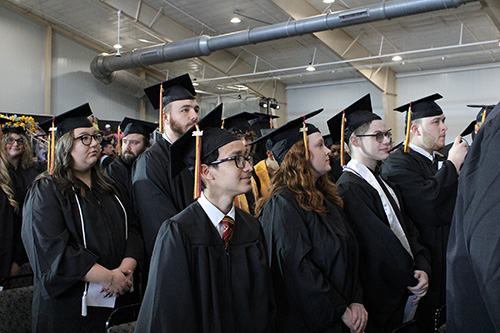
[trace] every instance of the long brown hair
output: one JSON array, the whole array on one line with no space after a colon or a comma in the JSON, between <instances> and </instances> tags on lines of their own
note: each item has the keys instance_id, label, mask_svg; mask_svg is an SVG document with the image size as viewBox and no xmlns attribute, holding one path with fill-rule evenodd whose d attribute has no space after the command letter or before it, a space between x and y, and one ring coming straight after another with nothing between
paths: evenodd
<instances>
[{"instance_id":1,"label":"long brown hair","mask_svg":"<svg viewBox=\"0 0 500 333\"><path fill-rule=\"evenodd\" d=\"M45 172L38 177L39 179L50 178L54 179L59 189L63 195L69 190L73 189L79 190L82 196L84 196L85 190L83 187L79 186L79 182L77 182L72 169L74 162L71 153L75 141L73 129L72 130L62 135L57 142L55 148L54 172L52 176ZM91 170L92 188L112 194L116 194L115 189L106 181L99 161L97 161Z\"/></svg>"},{"instance_id":2,"label":"long brown hair","mask_svg":"<svg viewBox=\"0 0 500 333\"><path fill-rule=\"evenodd\" d=\"M303 140L300 140L292 146L285 156L279 168L272 179L272 184L267 195L263 197L257 202L256 209L256 215L258 215L267 200L278 191L285 188L294 193L295 197L301 208L307 211L313 211L319 214L324 214L328 212L327 208L324 202L325 199L341 207L343 206L342 199L336 194L337 189L334 183L329 180L327 174L323 175L315 181L309 161L305 158L305 148Z\"/></svg>"},{"instance_id":3,"label":"long brown hair","mask_svg":"<svg viewBox=\"0 0 500 333\"><path fill-rule=\"evenodd\" d=\"M10 177L7 167L8 163L6 155L4 148L4 144L0 149L0 187L6 195L10 205L13 207L15 212L19 214L19 205L17 201L16 201L14 188L12 180Z\"/></svg>"}]
</instances>

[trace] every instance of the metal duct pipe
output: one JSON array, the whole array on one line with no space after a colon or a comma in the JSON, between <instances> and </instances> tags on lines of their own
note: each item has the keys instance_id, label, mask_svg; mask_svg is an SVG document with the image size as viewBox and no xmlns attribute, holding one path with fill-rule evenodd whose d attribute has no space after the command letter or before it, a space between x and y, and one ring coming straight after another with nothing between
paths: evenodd
<instances>
[{"instance_id":1,"label":"metal duct pipe","mask_svg":"<svg viewBox=\"0 0 500 333\"><path fill-rule=\"evenodd\" d=\"M107 84L113 80L111 75L114 71L185 59L193 57L210 55L214 51L240 46L323 31L359 24L406 16L438 10L456 7L466 3L473 2L479 0L394 0L364 7L320 15L298 20L226 34L214 37L204 36L143 48L124 53L119 57L112 55L99 55L92 60L91 71L95 77Z\"/></svg>"}]
</instances>

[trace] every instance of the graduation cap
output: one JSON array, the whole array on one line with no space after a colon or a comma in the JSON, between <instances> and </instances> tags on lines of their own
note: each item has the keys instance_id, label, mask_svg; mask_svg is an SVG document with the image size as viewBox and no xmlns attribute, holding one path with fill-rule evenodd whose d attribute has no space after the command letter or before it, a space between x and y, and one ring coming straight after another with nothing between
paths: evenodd
<instances>
[{"instance_id":1,"label":"graduation cap","mask_svg":"<svg viewBox=\"0 0 500 333\"><path fill-rule=\"evenodd\" d=\"M178 139L171 145L170 168L170 178L174 177L187 167L190 171L194 172L195 179L194 196L195 200L199 197L201 190L201 183L200 170L201 160L228 143L239 140L238 136L227 130L221 129L222 104L220 104L210 112L196 124L189 129Z\"/></svg>"},{"instance_id":2,"label":"graduation cap","mask_svg":"<svg viewBox=\"0 0 500 333\"><path fill-rule=\"evenodd\" d=\"M487 116L490 112L496 105L477 105L473 104L471 105L467 105L467 107L476 108L480 108L480 110L477 114L476 117L476 121L478 125L478 129L484 122Z\"/></svg>"},{"instance_id":3,"label":"graduation cap","mask_svg":"<svg viewBox=\"0 0 500 333\"><path fill-rule=\"evenodd\" d=\"M54 117L44 122L39 125L46 133L49 133L49 129L52 127L52 123L57 128L55 133L57 140L64 134L74 129L84 127L92 127L92 124L88 118L92 113L89 103L86 103L75 108Z\"/></svg>"},{"instance_id":4,"label":"graduation cap","mask_svg":"<svg viewBox=\"0 0 500 333\"><path fill-rule=\"evenodd\" d=\"M149 87L145 88L144 91L152 105L155 110L160 109L160 91L162 94L162 109L168 104L173 101L181 100L194 99L196 94L195 89L190 78L189 74L183 74L183 75L176 77L164 82L159 83ZM163 91L160 90L163 88Z\"/></svg>"},{"instance_id":5,"label":"graduation cap","mask_svg":"<svg viewBox=\"0 0 500 333\"><path fill-rule=\"evenodd\" d=\"M0 117L0 124L2 124L2 133L8 133L25 134L28 132L34 132L36 127L36 123L33 117L29 116L22 116L14 115L10 117Z\"/></svg>"},{"instance_id":6,"label":"graduation cap","mask_svg":"<svg viewBox=\"0 0 500 333\"><path fill-rule=\"evenodd\" d=\"M344 166L344 142L349 140L350 137L358 127L359 127L374 120L379 120L382 118L373 112L370 94L367 94L328 120L327 123L330 133L333 142L340 142L341 150L340 156L341 160L341 166Z\"/></svg>"},{"instance_id":7,"label":"graduation cap","mask_svg":"<svg viewBox=\"0 0 500 333\"><path fill-rule=\"evenodd\" d=\"M148 138L151 134L158 126L158 124L153 123L126 117L120 122L120 129L123 133L123 137L124 137L130 134L141 134Z\"/></svg>"},{"instance_id":8,"label":"graduation cap","mask_svg":"<svg viewBox=\"0 0 500 333\"><path fill-rule=\"evenodd\" d=\"M252 113L246 112L242 112L235 115L226 118L222 120L222 126L223 128L233 132L248 132L253 130L251 122L253 120L258 119L258 116Z\"/></svg>"},{"instance_id":9,"label":"graduation cap","mask_svg":"<svg viewBox=\"0 0 500 333\"><path fill-rule=\"evenodd\" d=\"M408 112L406 118L406 136L404 146L404 152L408 152L409 148L408 146L411 123L411 121L423 118L437 116L443 114L441 107L434 101L442 98L443 96L435 92L435 94L424 97L401 106L394 109L395 111L402 112Z\"/></svg>"},{"instance_id":10,"label":"graduation cap","mask_svg":"<svg viewBox=\"0 0 500 333\"><path fill-rule=\"evenodd\" d=\"M253 127L253 125L264 124L268 124L270 125L265 127L272 129L273 128L273 124L272 120L275 119L279 118L279 116L275 115L265 114L267 113L256 112L254 112L252 113L258 117L250 121L250 123Z\"/></svg>"},{"instance_id":11,"label":"graduation cap","mask_svg":"<svg viewBox=\"0 0 500 333\"><path fill-rule=\"evenodd\" d=\"M476 122L476 120L473 120L463 131L460 135L462 137L466 136L473 133L473 137L475 133L474 133Z\"/></svg>"},{"instance_id":12,"label":"graduation cap","mask_svg":"<svg viewBox=\"0 0 500 333\"><path fill-rule=\"evenodd\" d=\"M292 146L302 138L304 141L306 153L306 157L308 160L307 135L319 132L318 128L312 124L304 122L306 120L318 114L324 110L321 109L314 111L290 121L284 125L262 136L258 139L249 144L253 145L260 142L266 142L263 140L270 140L270 144L268 146L273 153L274 157L279 164L281 164L285 156Z\"/></svg>"}]
</instances>

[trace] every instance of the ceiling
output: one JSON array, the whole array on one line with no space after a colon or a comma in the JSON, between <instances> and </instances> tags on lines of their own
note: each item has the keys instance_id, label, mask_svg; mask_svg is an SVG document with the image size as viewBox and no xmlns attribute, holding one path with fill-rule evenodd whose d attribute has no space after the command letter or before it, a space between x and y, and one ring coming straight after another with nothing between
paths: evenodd
<instances>
[{"instance_id":1,"label":"ceiling","mask_svg":"<svg viewBox=\"0 0 500 333\"><path fill-rule=\"evenodd\" d=\"M199 81L201 90L212 92L244 90L246 85L252 85L252 90L258 93L258 87L272 80L288 85L310 84L327 81L364 78L359 68L390 68L395 74L431 70L445 70L450 68L493 63L500 61L499 30L495 23L500 19L490 7L495 0L480 0L457 8L342 28L351 42L343 51L328 44L318 34L295 37L218 51L207 57L194 58L149 66L149 73L155 73L157 78L166 78L188 73ZM96 48L96 55L101 52L116 53L112 46L118 42L118 10L122 10L120 18L120 35L121 53L161 43L175 41L198 36L203 34L213 36L285 22L300 16L300 12L290 13L301 5L308 8L307 14L333 12L380 3L382 0L337 0L332 4L325 4L319 0L72 0L1 0L0 4L10 4L26 13L35 15L83 38ZM317 71L307 73L305 69L313 61ZM230 23L230 18L237 16L242 20L239 24ZM400 62L391 59L394 54L400 54L403 58ZM356 53L350 54L356 48Z\"/></svg>"}]
</instances>

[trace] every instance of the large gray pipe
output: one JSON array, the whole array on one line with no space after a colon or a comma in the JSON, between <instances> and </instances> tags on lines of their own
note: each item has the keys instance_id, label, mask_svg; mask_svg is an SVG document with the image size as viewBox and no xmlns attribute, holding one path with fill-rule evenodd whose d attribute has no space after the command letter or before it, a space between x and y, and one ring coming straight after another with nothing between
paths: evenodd
<instances>
[{"instance_id":1,"label":"large gray pipe","mask_svg":"<svg viewBox=\"0 0 500 333\"><path fill-rule=\"evenodd\" d=\"M91 71L95 77L107 84L113 80L112 72L119 70L133 68L201 56L206 56L217 50L257 43L323 31L370 22L395 18L455 7L479 0L397 0L389 2L385 2L360 8L325 14L303 19L221 35L213 37L203 36L134 50L123 54L120 58L113 55L99 55L92 60Z\"/></svg>"}]
</instances>

